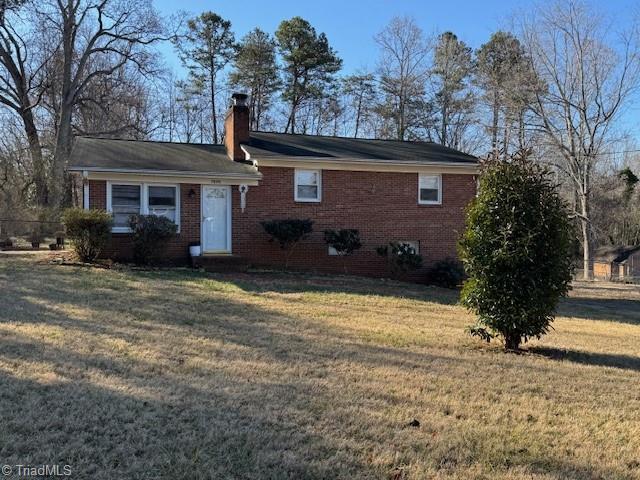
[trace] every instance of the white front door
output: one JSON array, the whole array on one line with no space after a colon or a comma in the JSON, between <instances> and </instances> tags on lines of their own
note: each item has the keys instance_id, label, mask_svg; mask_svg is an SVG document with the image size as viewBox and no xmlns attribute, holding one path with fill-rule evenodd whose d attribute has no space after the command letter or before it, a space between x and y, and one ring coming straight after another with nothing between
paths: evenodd
<instances>
[{"instance_id":1,"label":"white front door","mask_svg":"<svg viewBox=\"0 0 640 480\"><path fill-rule=\"evenodd\" d=\"M231 248L230 239L230 221L231 209L230 196L231 192L229 186L222 186L202 185L202 248L204 252L230 252Z\"/></svg>"}]
</instances>

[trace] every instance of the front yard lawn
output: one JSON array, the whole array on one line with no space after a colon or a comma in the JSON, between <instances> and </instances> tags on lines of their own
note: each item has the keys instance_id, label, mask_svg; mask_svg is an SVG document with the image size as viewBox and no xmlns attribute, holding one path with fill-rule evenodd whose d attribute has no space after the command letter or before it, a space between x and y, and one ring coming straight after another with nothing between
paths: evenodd
<instances>
[{"instance_id":1,"label":"front yard lawn","mask_svg":"<svg viewBox=\"0 0 640 480\"><path fill-rule=\"evenodd\" d=\"M54 266L27 259L0 259L0 460L9 465L69 464L75 479L362 478L427 479L640 479L640 288L581 284L564 304L552 334L527 345L528 354L505 354L499 345L485 345L466 336L463 328L474 320L456 303L457 293L428 287L355 278L270 274L215 275L185 270L123 271Z\"/></svg>"}]
</instances>

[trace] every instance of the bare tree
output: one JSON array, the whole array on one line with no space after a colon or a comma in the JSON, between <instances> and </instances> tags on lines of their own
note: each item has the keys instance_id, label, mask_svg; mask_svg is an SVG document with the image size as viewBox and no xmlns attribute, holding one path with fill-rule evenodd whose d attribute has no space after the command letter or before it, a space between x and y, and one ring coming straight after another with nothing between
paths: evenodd
<instances>
[{"instance_id":1,"label":"bare tree","mask_svg":"<svg viewBox=\"0 0 640 480\"><path fill-rule=\"evenodd\" d=\"M153 56L147 47L154 42L168 38L164 31L163 25L150 0L43 0L35 4L38 23L42 29L48 31L58 64L54 71L58 76L55 80L57 91L55 149L49 175L50 204L55 207L61 205L64 188L64 169L72 147L73 133L72 123L78 102L92 84L117 72L126 65L134 65L142 75L154 72Z\"/></svg>"},{"instance_id":2,"label":"bare tree","mask_svg":"<svg viewBox=\"0 0 640 480\"><path fill-rule=\"evenodd\" d=\"M534 127L543 133L558 154L556 165L569 179L576 194L577 200L574 214L579 221L582 239L584 278L590 278L592 241L591 207L593 175L599 155L611 135L613 126L624 103L637 88L640 69L638 51L633 32L613 38L601 16L580 2L566 0L537 10L522 22L522 39L537 74L547 88L536 92L533 108L536 120Z\"/></svg>"},{"instance_id":3,"label":"bare tree","mask_svg":"<svg viewBox=\"0 0 640 480\"><path fill-rule=\"evenodd\" d=\"M33 166L33 178L36 192L35 200L38 205L46 205L48 201L47 174L42 148L40 134L37 127L34 111L41 99L42 88L42 70L48 60L47 56L30 50L32 39L28 38L31 34L28 23L22 18L23 13L18 9L23 2L3 0L0 4L0 104L14 111L21 120L28 143Z\"/></svg>"},{"instance_id":4,"label":"bare tree","mask_svg":"<svg viewBox=\"0 0 640 480\"><path fill-rule=\"evenodd\" d=\"M428 57L432 47L412 17L395 17L390 22L374 39L380 48L379 72L381 88L386 97L387 108L382 109L393 114L397 140L403 140L407 138L408 129L412 126L411 122L412 114L411 109L417 97L423 97L425 81L428 77Z\"/></svg>"},{"instance_id":5,"label":"bare tree","mask_svg":"<svg viewBox=\"0 0 640 480\"><path fill-rule=\"evenodd\" d=\"M201 82L194 82L178 81L176 84L177 93L176 102L176 136L187 143L194 142L199 132L201 144L203 142L204 130L207 122L204 119L207 106L206 96L204 92L206 86ZM212 135L207 135L207 138L213 138Z\"/></svg>"},{"instance_id":6,"label":"bare tree","mask_svg":"<svg viewBox=\"0 0 640 480\"><path fill-rule=\"evenodd\" d=\"M361 131L362 122L368 118L374 106L374 102L376 98L376 89L375 78L372 73L360 72L353 75L342 78L342 90L344 94L348 99L348 104L353 112L354 123L353 136L356 139Z\"/></svg>"}]
</instances>

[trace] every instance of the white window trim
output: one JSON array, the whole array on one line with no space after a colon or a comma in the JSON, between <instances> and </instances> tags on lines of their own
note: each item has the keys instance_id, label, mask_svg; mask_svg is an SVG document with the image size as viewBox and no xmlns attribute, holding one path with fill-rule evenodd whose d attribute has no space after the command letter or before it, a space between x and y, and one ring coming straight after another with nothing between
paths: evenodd
<instances>
[{"instance_id":1,"label":"white window trim","mask_svg":"<svg viewBox=\"0 0 640 480\"><path fill-rule=\"evenodd\" d=\"M322 170L318 169L309 169L295 168L294 171L294 199L296 202L313 203L320 203L322 199ZM298 171L313 172L317 173L318 179L318 195L317 199L301 198L298 195Z\"/></svg>"},{"instance_id":2,"label":"white window trim","mask_svg":"<svg viewBox=\"0 0 640 480\"><path fill-rule=\"evenodd\" d=\"M423 205L442 205L442 174L419 174L418 177L417 187L418 199L418 204ZM436 177L438 180L438 197L437 201L421 200L420 195L420 191L421 189L420 184L420 180L425 177Z\"/></svg>"},{"instance_id":3,"label":"white window trim","mask_svg":"<svg viewBox=\"0 0 640 480\"><path fill-rule=\"evenodd\" d=\"M176 218L177 232L180 233L180 221L181 217L180 212L180 203L181 189L180 184L174 184L150 182L138 182L116 181L107 181L107 211L112 214L112 185L136 185L141 187L141 197L140 214L147 215L149 211L148 198L148 186L171 187L176 188L176 211L175 216ZM131 233L131 229L127 227L112 227L112 233Z\"/></svg>"}]
</instances>

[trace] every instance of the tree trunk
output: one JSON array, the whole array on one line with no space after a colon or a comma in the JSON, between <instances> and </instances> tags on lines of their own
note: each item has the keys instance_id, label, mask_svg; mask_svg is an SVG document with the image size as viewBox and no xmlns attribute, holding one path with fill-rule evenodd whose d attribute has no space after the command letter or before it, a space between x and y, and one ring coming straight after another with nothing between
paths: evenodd
<instances>
[{"instance_id":1,"label":"tree trunk","mask_svg":"<svg viewBox=\"0 0 640 480\"><path fill-rule=\"evenodd\" d=\"M589 216L589 210L588 197L584 194L580 194L581 212L581 216L580 220L582 237L583 257L583 280L591 280L591 240Z\"/></svg>"},{"instance_id":2,"label":"tree trunk","mask_svg":"<svg viewBox=\"0 0 640 480\"><path fill-rule=\"evenodd\" d=\"M210 86L211 102L213 134L213 143L216 144L218 143L217 118L216 120L215 94L215 74L213 68L214 68L212 63L210 74Z\"/></svg>"},{"instance_id":3,"label":"tree trunk","mask_svg":"<svg viewBox=\"0 0 640 480\"><path fill-rule=\"evenodd\" d=\"M356 114L355 127L354 138L357 138L359 129L360 122L363 97L362 92L359 97L357 107Z\"/></svg>"},{"instance_id":4,"label":"tree trunk","mask_svg":"<svg viewBox=\"0 0 640 480\"><path fill-rule=\"evenodd\" d=\"M505 125L504 129L503 148L503 157L505 160L508 158L509 152L510 132L510 128L505 114Z\"/></svg>"},{"instance_id":5,"label":"tree trunk","mask_svg":"<svg viewBox=\"0 0 640 480\"><path fill-rule=\"evenodd\" d=\"M294 102L292 105L292 106L290 118L291 124L290 122L291 132L293 135L295 132L296 111L296 106Z\"/></svg>"},{"instance_id":6,"label":"tree trunk","mask_svg":"<svg viewBox=\"0 0 640 480\"><path fill-rule=\"evenodd\" d=\"M521 342L521 337L519 333L511 332L504 334L505 350L514 351L519 350L519 346Z\"/></svg>"},{"instance_id":7,"label":"tree trunk","mask_svg":"<svg viewBox=\"0 0 640 480\"><path fill-rule=\"evenodd\" d=\"M251 94L250 113L250 130L258 130L257 126L259 123L260 98L259 88L252 88Z\"/></svg>"},{"instance_id":8,"label":"tree trunk","mask_svg":"<svg viewBox=\"0 0 640 480\"><path fill-rule=\"evenodd\" d=\"M497 150L498 142L498 134L499 112L499 106L498 95L497 90L494 94L493 110L492 127L492 150L494 154Z\"/></svg>"},{"instance_id":9,"label":"tree trunk","mask_svg":"<svg viewBox=\"0 0 640 480\"><path fill-rule=\"evenodd\" d=\"M404 99L402 98L400 100L399 109L399 113L398 136L398 140L403 141L405 136L405 110Z\"/></svg>"},{"instance_id":10,"label":"tree trunk","mask_svg":"<svg viewBox=\"0 0 640 480\"><path fill-rule=\"evenodd\" d=\"M524 109L521 109L519 113L519 150L524 150L525 146L525 128Z\"/></svg>"},{"instance_id":11,"label":"tree trunk","mask_svg":"<svg viewBox=\"0 0 640 480\"><path fill-rule=\"evenodd\" d=\"M50 172L49 195L49 205L55 208L61 207L64 195L64 170L69 158L72 146L73 137L72 134L72 106L66 102L62 102L56 140L55 152Z\"/></svg>"},{"instance_id":12,"label":"tree trunk","mask_svg":"<svg viewBox=\"0 0 640 480\"><path fill-rule=\"evenodd\" d=\"M442 118L441 119L441 144L445 146L449 146L447 144L447 117L446 119L447 113L447 101L446 99L443 103L441 114Z\"/></svg>"},{"instance_id":13,"label":"tree trunk","mask_svg":"<svg viewBox=\"0 0 640 480\"><path fill-rule=\"evenodd\" d=\"M75 97L72 67L75 55L75 35L77 26L76 22L74 4L72 0L68 0L65 6L59 3L63 16L62 40L63 44L62 88L60 96L60 107L56 137L54 158L51 167L49 190L50 194L49 204L54 208L58 208L62 206L64 187L64 170L69 157L72 145L72 127L73 109ZM75 76L81 75L82 72L78 71Z\"/></svg>"},{"instance_id":14,"label":"tree trunk","mask_svg":"<svg viewBox=\"0 0 640 480\"><path fill-rule=\"evenodd\" d=\"M33 176L36 192L36 202L38 206L44 206L48 205L49 199L46 168L44 162L39 134L37 130L31 108L21 112L21 116L25 130L29 145L30 154L32 159L33 171Z\"/></svg>"}]
</instances>

